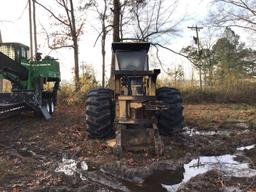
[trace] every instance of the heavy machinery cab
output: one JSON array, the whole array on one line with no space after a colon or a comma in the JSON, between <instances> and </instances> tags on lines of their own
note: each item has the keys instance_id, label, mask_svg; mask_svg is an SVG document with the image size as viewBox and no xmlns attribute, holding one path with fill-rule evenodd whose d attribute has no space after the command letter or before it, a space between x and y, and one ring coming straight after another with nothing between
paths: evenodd
<instances>
[{"instance_id":1,"label":"heavy machinery cab","mask_svg":"<svg viewBox=\"0 0 256 192\"><path fill-rule=\"evenodd\" d=\"M37 113L42 114L46 119L50 118L56 104L57 98L57 91L59 87L60 77L60 70L58 61L48 56L42 59L40 54L37 54L35 60L32 58L28 58L29 47L25 45L18 43L0 43L0 78L3 79L9 80L12 86L11 93L0 93L0 118L7 116L14 111L21 111L15 109L24 109L33 110Z\"/></svg>"},{"instance_id":2,"label":"heavy machinery cab","mask_svg":"<svg viewBox=\"0 0 256 192\"><path fill-rule=\"evenodd\" d=\"M22 63L20 62L25 59L26 60L28 59L28 55L29 47L20 43L1 43L0 46L0 52L1 52L13 60L14 60L18 63Z\"/></svg>"},{"instance_id":3,"label":"heavy machinery cab","mask_svg":"<svg viewBox=\"0 0 256 192\"><path fill-rule=\"evenodd\" d=\"M112 47L115 57L115 69L114 73L115 79L115 85L114 90L115 88L117 94L124 95L132 96L149 95L154 96L155 94L156 79L161 70L157 69L153 71L149 71L148 52L150 47L150 43L112 43Z\"/></svg>"},{"instance_id":4,"label":"heavy machinery cab","mask_svg":"<svg viewBox=\"0 0 256 192\"><path fill-rule=\"evenodd\" d=\"M43 83L50 82L60 82L60 74L59 63L55 59L48 56L46 56L43 60L40 53L37 54L35 60L32 60L32 58L28 58L29 47L20 43L0 43L0 73L1 77L11 81L12 85L13 91L26 90L34 90L35 86L35 81L38 81L39 77Z\"/></svg>"}]
</instances>

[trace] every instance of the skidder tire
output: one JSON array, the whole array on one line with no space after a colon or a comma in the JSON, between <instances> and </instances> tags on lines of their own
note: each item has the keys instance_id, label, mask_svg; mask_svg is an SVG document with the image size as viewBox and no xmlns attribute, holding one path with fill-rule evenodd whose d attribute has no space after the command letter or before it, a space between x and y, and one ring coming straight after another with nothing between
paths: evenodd
<instances>
[{"instance_id":1,"label":"skidder tire","mask_svg":"<svg viewBox=\"0 0 256 192\"><path fill-rule=\"evenodd\" d=\"M158 116L157 114L158 121L158 125L160 134L164 136L169 136L176 132L180 131L182 129L184 117L183 116L183 109L181 95L178 89L166 87L162 87L162 88L157 89L156 93L158 101L159 100L160 100L169 105L168 109L163 111L159 111Z\"/></svg>"},{"instance_id":2,"label":"skidder tire","mask_svg":"<svg viewBox=\"0 0 256 192\"><path fill-rule=\"evenodd\" d=\"M113 98L114 92L110 89L103 88L99 88L97 89L93 89L89 91L86 98L85 107L86 121L85 119L86 126L86 130L91 138L102 139L112 136L114 133L113 127L114 115L114 109Z\"/></svg>"}]
</instances>

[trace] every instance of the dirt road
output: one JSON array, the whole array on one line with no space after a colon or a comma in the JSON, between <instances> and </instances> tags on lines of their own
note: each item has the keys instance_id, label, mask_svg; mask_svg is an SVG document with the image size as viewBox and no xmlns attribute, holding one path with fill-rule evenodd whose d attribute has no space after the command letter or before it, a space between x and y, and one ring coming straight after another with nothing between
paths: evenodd
<instances>
[{"instance_id":1,"label":"dirt road","mask_svg":"<svg viewBox=\"0 0 256 192\"><path fill-rule=\"evenodd\" d=\"M101 141L89 139L85 133L83 107L60 107L50 121L45 121L30 114L25 114L7 119L0 122L0 191L122 191L205 191L206 186L211 191L239 190L256 191L256 185L256 172L254 168L256 164L256 107L245 105L211 105L185 105L185 127L184 132L172 137L164 137L165 149L165 155L160 157L145 153L134 154L130 153L124 154L121 158L114 155L111 144L115 140ZM222 166L226 164L237 164L237 166L228 168Z\"/></svg>"}]
</instances>

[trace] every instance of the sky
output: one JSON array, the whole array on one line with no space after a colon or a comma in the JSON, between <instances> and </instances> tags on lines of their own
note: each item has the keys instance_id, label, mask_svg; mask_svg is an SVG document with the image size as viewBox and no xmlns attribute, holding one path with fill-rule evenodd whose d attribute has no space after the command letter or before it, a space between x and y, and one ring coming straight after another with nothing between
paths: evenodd
<instances>
[{"instance_id":1,"label":"sky","mask_svg":"<svg viewBox=\"0 0 256 192\"><path fill-rule=\"evenodd\" d=\"M28 17L27 0L9 0L1 3L0 10L0 28L2 35L3 42L18 42L29 45L29 30ZM180 0L176 12L177 18L182 15L187 15L186 21L179 26L180 32L178 36L175 36L165 45L179 52L181 48L193 44L192 38L196 31L189 30L186 26L194 26L206 17L209 11L210 0L195 0L191 1L185 0ZM97 80L101 81L101 58L100 41L95 47L94 45L97 35L95 29L96 17L88 13L85 25L86 29L80 41L80 63L86 63L92 65L96 73ZM65 49L56 51L52 51L47 48L47 46L45 34L42 33L41 24L49 28L49 16L45 11L40 8L37 8L37 15L38 33L37 35L39 43L39 51L46 55L50 54L59 60L61 68L62 79L67 80L72 80L73 54L72 49ZM183 66L185 73L185 78L190 78L192 69L191 64L186 59L167 51L161 50L160 55L163 62L164 69L173 69L180 64ZM107 58L106 75L109 77L111 49L110 39L107 44ZM50 2L53 0L45 0L43 2ZM78 3L78 0L73 1Z\"/></svg>"}]
</instances>

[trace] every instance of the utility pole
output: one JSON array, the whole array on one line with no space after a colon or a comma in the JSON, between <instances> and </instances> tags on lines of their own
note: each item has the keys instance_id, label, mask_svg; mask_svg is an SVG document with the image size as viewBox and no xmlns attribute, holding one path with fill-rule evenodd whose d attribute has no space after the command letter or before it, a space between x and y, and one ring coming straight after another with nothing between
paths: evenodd
<instances>
[{"instance_id":1,"label":"utility pole","mask_svg":"<svg viewBox=\"0 0 256 192\"><path fill-rule=\"evenodd\" d=\"M33 29L32 14L32 7L31 0L28 0L29 4L29 25L30 41L30 58L33 62L34 58L34 57L33 52L34 54L33 47Z\"/></svg>"},{"instance_id":2,"label":"utility pole","mask_svg":"<svg viewBox=\"0 0 256 192\"><path fill-rule=\"evenodd\" d=\"M2 40L1 29L0 31L0 43L4 42Z\"/></svg>"},{"instance_id":3,"label":"utility pole","mask_svg":"<svg viewBox=\"0 0 256 192\"><path fill-rule=\"evenodd\" d=\"M37 37L36 18L36 11L35 0L28 0L29 6L29 25L30 41L30 57L31 61L35 60L37 53Z\"/></svg>"},{"instance_id":4,"label":"utility pole","mask_svg":"<svg viewBox=\"0 0 256 192\"><path fill-rule=\"evenodd\" d=\"M35 0L32 0L33 4L33 8L32 6L33 10L33 23L34 37L34 57L37 57L37 33L36 18L36 11Z\"/></svg>"},{"instance_id":5,"label":"utility pole","mask_svg":"<svg viewBox=\"0 0 256 192\"><path fill-rule=\"evenodd\" d=\"M200 48L199 32L202 28L203 30L203 27L199 27L196 25L197 26L188 27L189 29L197 31L196 32L196 37L193 37L195 41L196 45L197 44L199 63L198 68L199 66L199 71L200 85L200 89L202 92L202 71L201 67L202 69L201 63Z\"/></svg>"}]
</instances>

